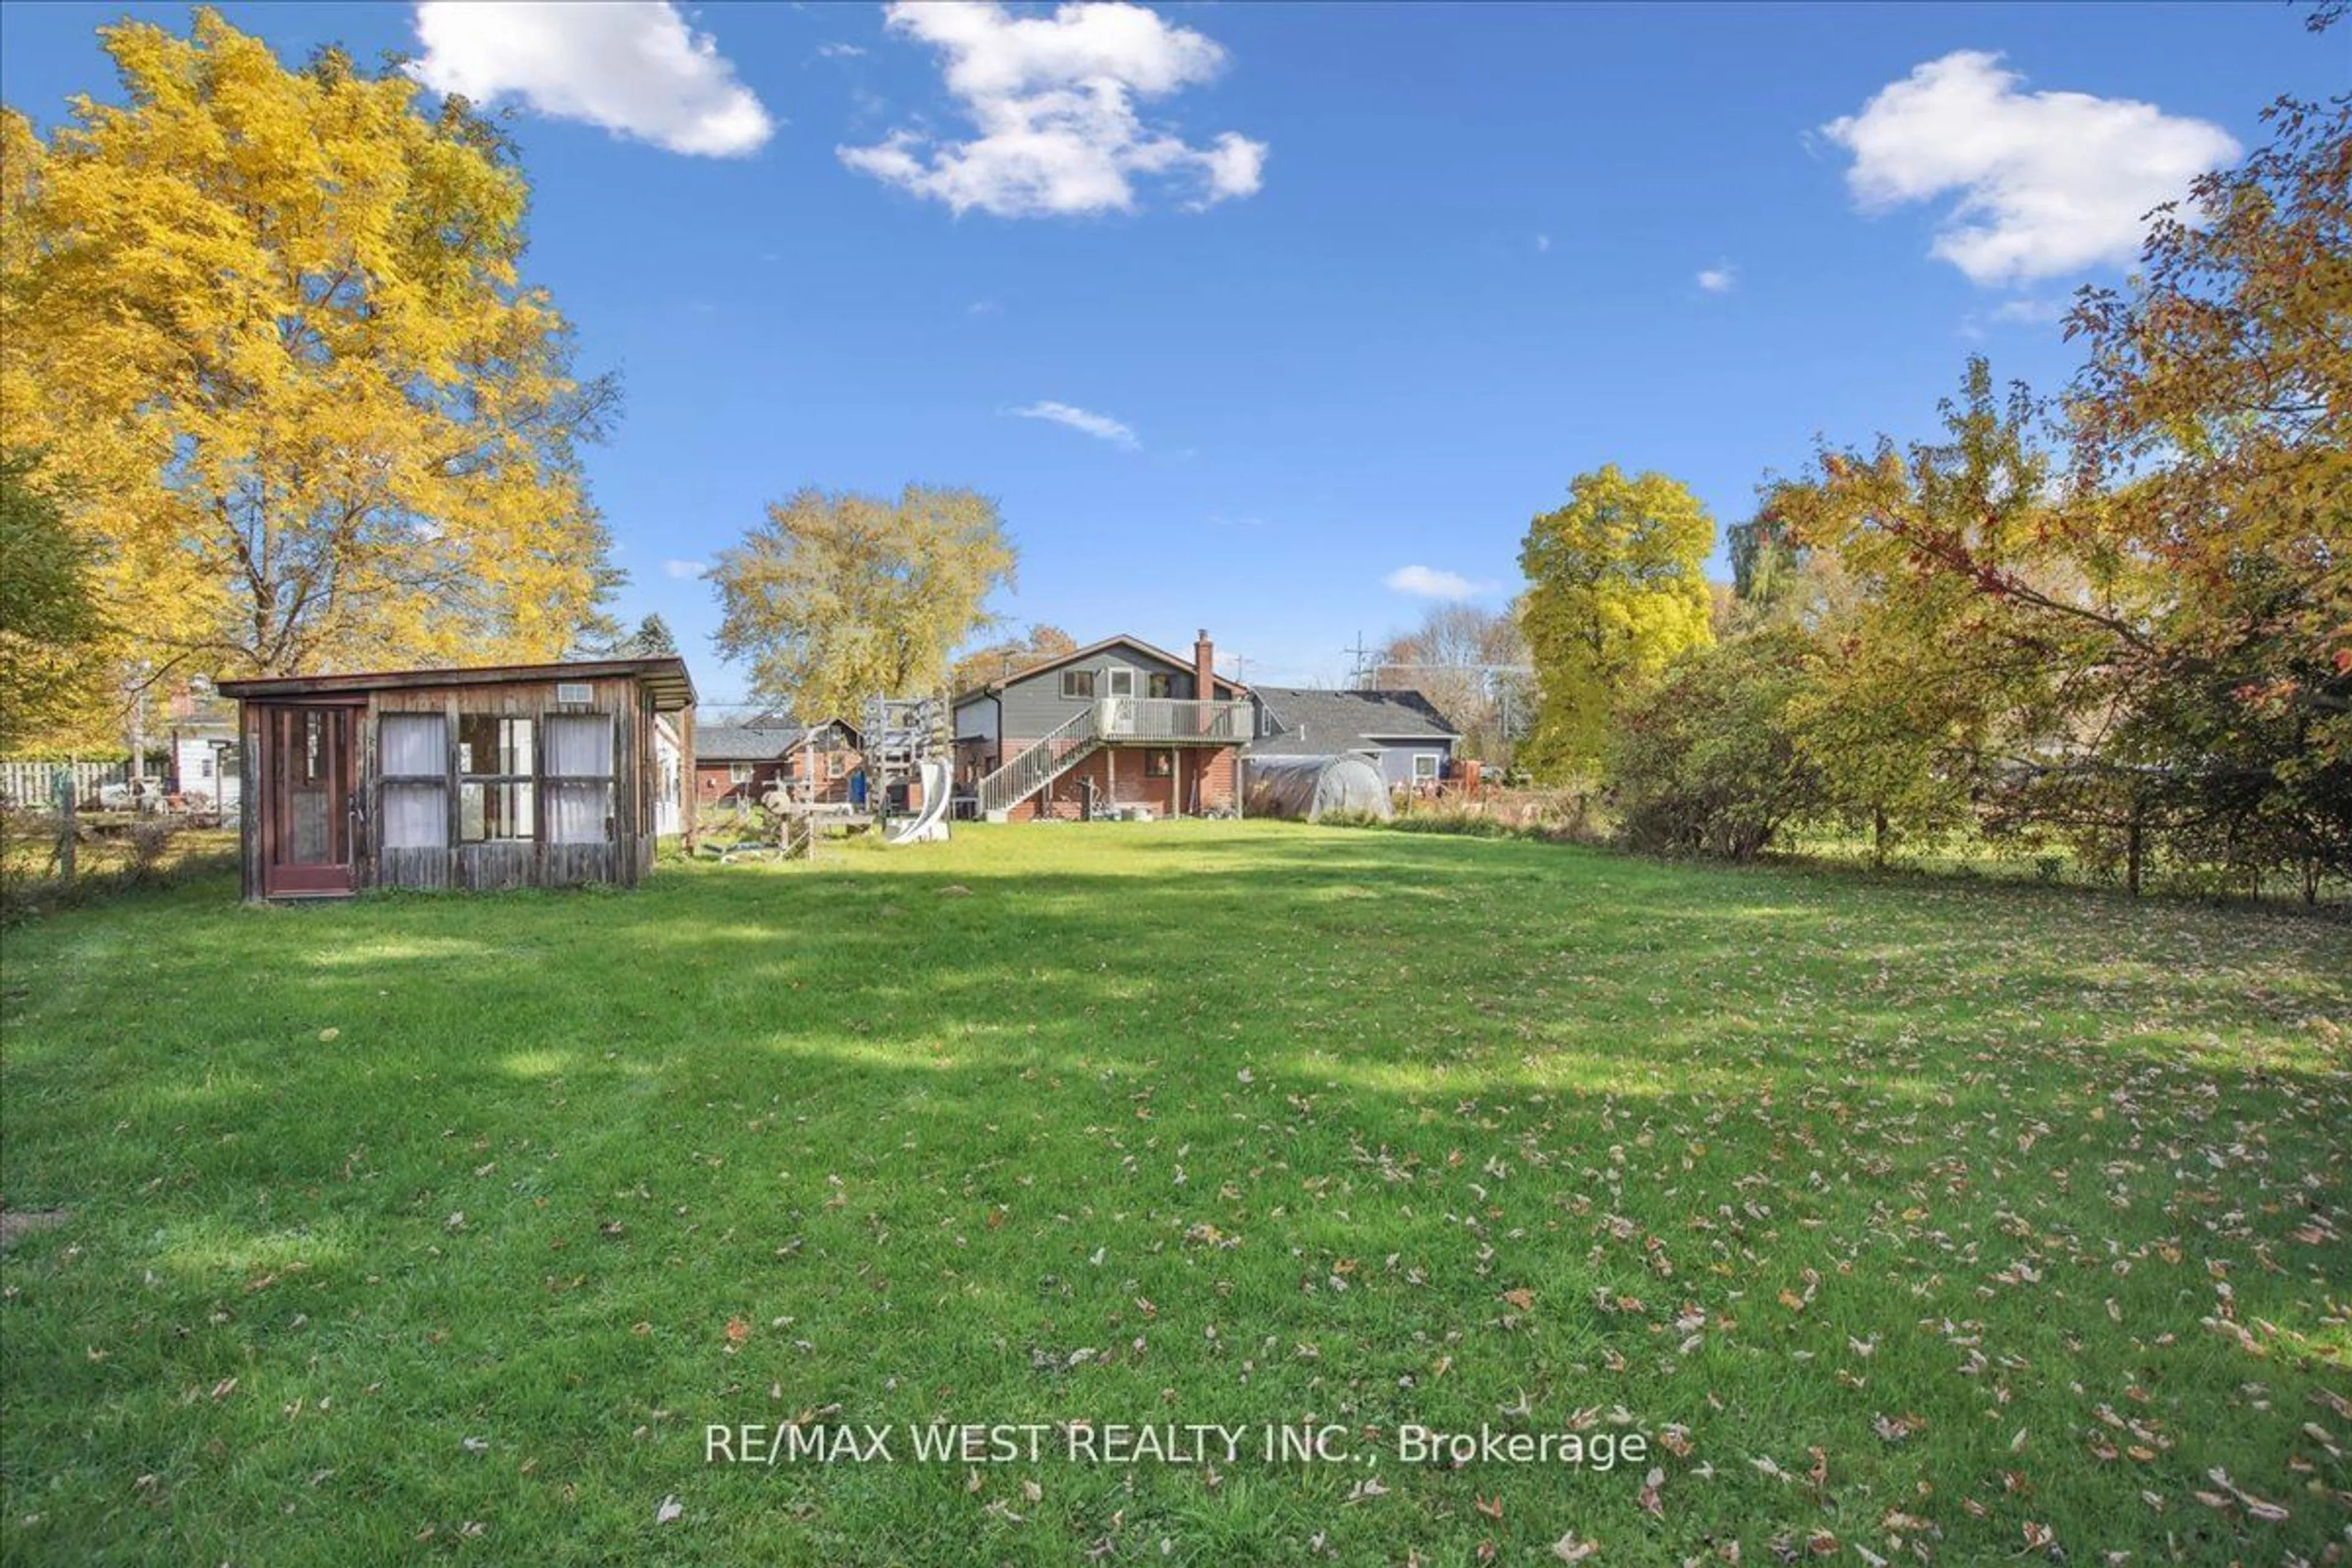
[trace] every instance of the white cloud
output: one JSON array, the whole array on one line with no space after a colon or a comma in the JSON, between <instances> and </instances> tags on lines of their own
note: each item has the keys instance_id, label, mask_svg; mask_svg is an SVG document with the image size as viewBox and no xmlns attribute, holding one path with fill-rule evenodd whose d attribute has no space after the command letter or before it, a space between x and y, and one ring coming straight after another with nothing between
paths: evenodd
<instances>
[{"instance_id":1,"label":"white cloud","mask_svg":"<svg viewBox=\"0 0 2352 1568\"><path fill-rule=\"evenodd\" d=\"M2069 307L2063 301L2027 298L2021 298L2004 301L1992 311L1992 318L1998 321L2034 324L2051 324L2063 321Z\"/></svg>"},{"instance_id":2,"label":"white cloud","mask_svg":"<svg viewBox=\"0 0 2352 1568\"><path fill-rule=\"evenodd\" d=\"M868 52L866 47L854 44L835 42L819 45L816 52L821 58L845 58L863 57Z\"/></svg>"},{"instance_id":3,"label":"white cloud","mask_svg":"<svg viewBox=\"0 0 2352 1568\"><path fill-rule=\"evenodd\" d=\"M662 568L666 574L674 579L689 580L700 578L708 569L708 563L698 560L669 559L662 562Z\"/></svg>"},{"instance_id":4,"label":"white cloud","mask_svg":"<svg viewBox=\"0 0 2352 1568\"><path fill-rule=\"evenodd\" d=\"M1727 262L1713 268L1703 269L1696 276L1698 288L1707 292L1718 294L1729 292L1735 287L1737 269Z\"/></svg>"},{"instance_id":5,"label":"white cloud","mask_svg":"<svg viewBox=\"0 0 2352 1568\"><path fill-rule=\"evenodd\" d=\"M888 30L936 49L945 59L944 82L980 134L952 142L900 128L875 145L837 149L844 163L920 196L943 201L959 214L976 209L1006 218L1134 210L1139 179L1160 181L1180 190L1192 211L1257 192L1262 184L1266 145L1230 131L1200 146L1139 118L1135 104L1211 80L1225 64L1225 50L1203 34L1170 25L1145 6L1125 3L1062 5L1049 16L1014 16L992 0L914 5L900 0L886 8Z\"/></svg>"},{"instance_id":6,"label":"white cloud","mask_svg":"<svg viewBox=\"0 0 2352 1568\"><path fill-rule=\"evenodd\" d=\"M1447 600L1464 600L1493 590L1498 585L1491 582L1475 582L1458 574L1412 563L1391 573L1383 580L1384 585L1393 591L1416 596Z\"/></svg>"},{"instance_id":7,"label":"white cloud","mask_svg":"<svg viewBox=\"0 0 2352 1568\"><path fill-rule=\"evenodd\" d=\"M1846 180L1855 201L1866 210L1880 210L1958 193L1930 251L1981 285L2016 283L2133 258L2142 241L2149 210L2185 196L2192 176L2236 158L2240 145L2221 128L2204 121L2166 115L2152 104L2067 92L2018 90L2021 77L2001 68L1996 53L1957 51L1918 67L1906 79L1884 88L1857 113L1823 126L1823 134L1855 156Z\"/></svg>"},{"instance_id":8,"label":"white cloud","mask_svg":"<svg viewBox=\"0 0 2352 1568\"><path fill-rule=\"evenodd\" d=\"M593 5L553 4L537 0L426 0L417 7L415 23L424 55L407 68L426 88L486 102L511 94L545 116L587 122L677 153L717 156L746 155L771 139L774 122L708 36L692 32L676 6L664 0L608 0Z\"/></svg>"},{"instance_id":9,"label":"white cloud","mask_svg":"<svg viewBox=\"0 0 2352 1568\"><path fill-rule=\"evenodd\" d=\"M1548 234L1538 234L1535 237L1535 247L1538 253L1549 253L1551 248L1552 240Z\"/></svg>"},{"instance_id":10,"label":"white cloud","mask_svg":"<svg viewBox=\"0 0 2352 1568\"><path fill-rule=\"evenodd\" d=\"M1129 450L1139 449L1140 442L1135 432L1127 425L1112 417L1058 402L1042 401L1010 412L1015 416L1045 420L1061 425Z\"/></svg>"}]
</instances>

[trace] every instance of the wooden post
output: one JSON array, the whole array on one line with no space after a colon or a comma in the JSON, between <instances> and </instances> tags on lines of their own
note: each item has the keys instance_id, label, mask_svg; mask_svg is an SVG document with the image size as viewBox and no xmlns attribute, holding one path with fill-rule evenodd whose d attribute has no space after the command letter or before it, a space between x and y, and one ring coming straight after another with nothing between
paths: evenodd
<instances>
[{"instance_id":1,"label":"wooden post","mask_svg":"<svg viewBox=\"0 0 2352 1568\"><path fill-rule=\"evenodd\" d=\"M78 793L75 784L75 770L70 762L65 767L56 770L52 777L52 799L57 808L58 822L57 858L62 880L69 887L76 879L78 846Z\"/></svg>"},{"instance_id":2,"label":"wooden post","mask_svg":"<svg viewBox=\"0 0 2352 1568\"><path fill-rule=\"evenodd\" d=\"M699 785L695 750L695 708L689 705L679 710L678 737L679 766L678 799L681 820L682 848L689 860L695 857L698 845Z\"/></svg>"}]
</instances>

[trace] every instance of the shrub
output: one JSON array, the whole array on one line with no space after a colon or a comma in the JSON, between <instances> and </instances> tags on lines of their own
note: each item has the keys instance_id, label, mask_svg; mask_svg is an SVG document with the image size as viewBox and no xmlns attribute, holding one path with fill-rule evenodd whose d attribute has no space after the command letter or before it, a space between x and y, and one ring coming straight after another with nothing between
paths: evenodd
<instances>
[{"instance_id":1,"label":"shrub","mask_svg":"<svg viewBox=\"0 0 2352 1568\"><path fill-rule=\"evenodd\" d=\"M1790 700L1803 688L1808 641L1801 632L1784 627L1767 630L1683 656L1659 683L1624 706L1612 748L1608 774L1626 845L1651 853L1713 855L1745 861L1764 850L1785 823L1820 809L1819 774L1800 746L1790 713Z\"/></svg>"}]
</instances>

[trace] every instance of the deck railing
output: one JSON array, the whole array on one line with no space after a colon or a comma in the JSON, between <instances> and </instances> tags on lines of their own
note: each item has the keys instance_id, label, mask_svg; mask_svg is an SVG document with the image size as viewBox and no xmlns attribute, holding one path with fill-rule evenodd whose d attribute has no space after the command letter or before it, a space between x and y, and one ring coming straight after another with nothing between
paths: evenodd
<instances>
[{"instance_id":1,"label":"deck railing","mask_svg":"<svg viewBox=\"0 0 2352 1568\"><path fill-rule=\"evenodd\" d=\"M1128 697L1099 697L1093 705L1096 733L1105 740L1129 740L1239 743L1254 739L1253 708L1248 702Z\"/></svg>"}]
</instances>

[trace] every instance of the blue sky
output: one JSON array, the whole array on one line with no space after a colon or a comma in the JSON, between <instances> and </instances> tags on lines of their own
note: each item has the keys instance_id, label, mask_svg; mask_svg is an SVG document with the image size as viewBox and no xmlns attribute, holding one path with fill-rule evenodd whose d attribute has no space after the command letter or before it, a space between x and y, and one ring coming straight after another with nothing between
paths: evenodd
<instances>
[{"instance_id":1,"label":"blue sky","mask_svg":"<svg viewBox=\"0 0 2352 1568\"><path fill-rule=\"evenodd\" d=\"M1815 439L1923 433L1970 352L2048 391L2075 365L2053 317L2074 287L2125 276L2141 209L2262 137L2258 111L2278 93L2341 91L2352 55L2287 5L2004 5L928 7L646 4L552 12L497 5L223 6L292 61L323 41L420 56L425 79L508 103L535 193L530 269L579 327L583 368L623 373L627 416L589 469L631 579L617 609L671 622L709 700L740 697L742 679L709 651L717 612L696 571L792 489L967 484L997 498L1022 554L1020 586L995 605L1013 622L1052 621L1083 640L1123 631L1181 647L1203 626L1254 680L1307 683L1343 676L1347 644L1410 625L1440 590L1499 607L1516 584L1518 539L1578 472L1607 461L1680 478L1728 525L1768 470L1801 468ZM0 7L0 95L47 126L74 93L115 89L93 29L121 14L184 27L185 7L52 5Z\"/></svg>"}]
</instances>

